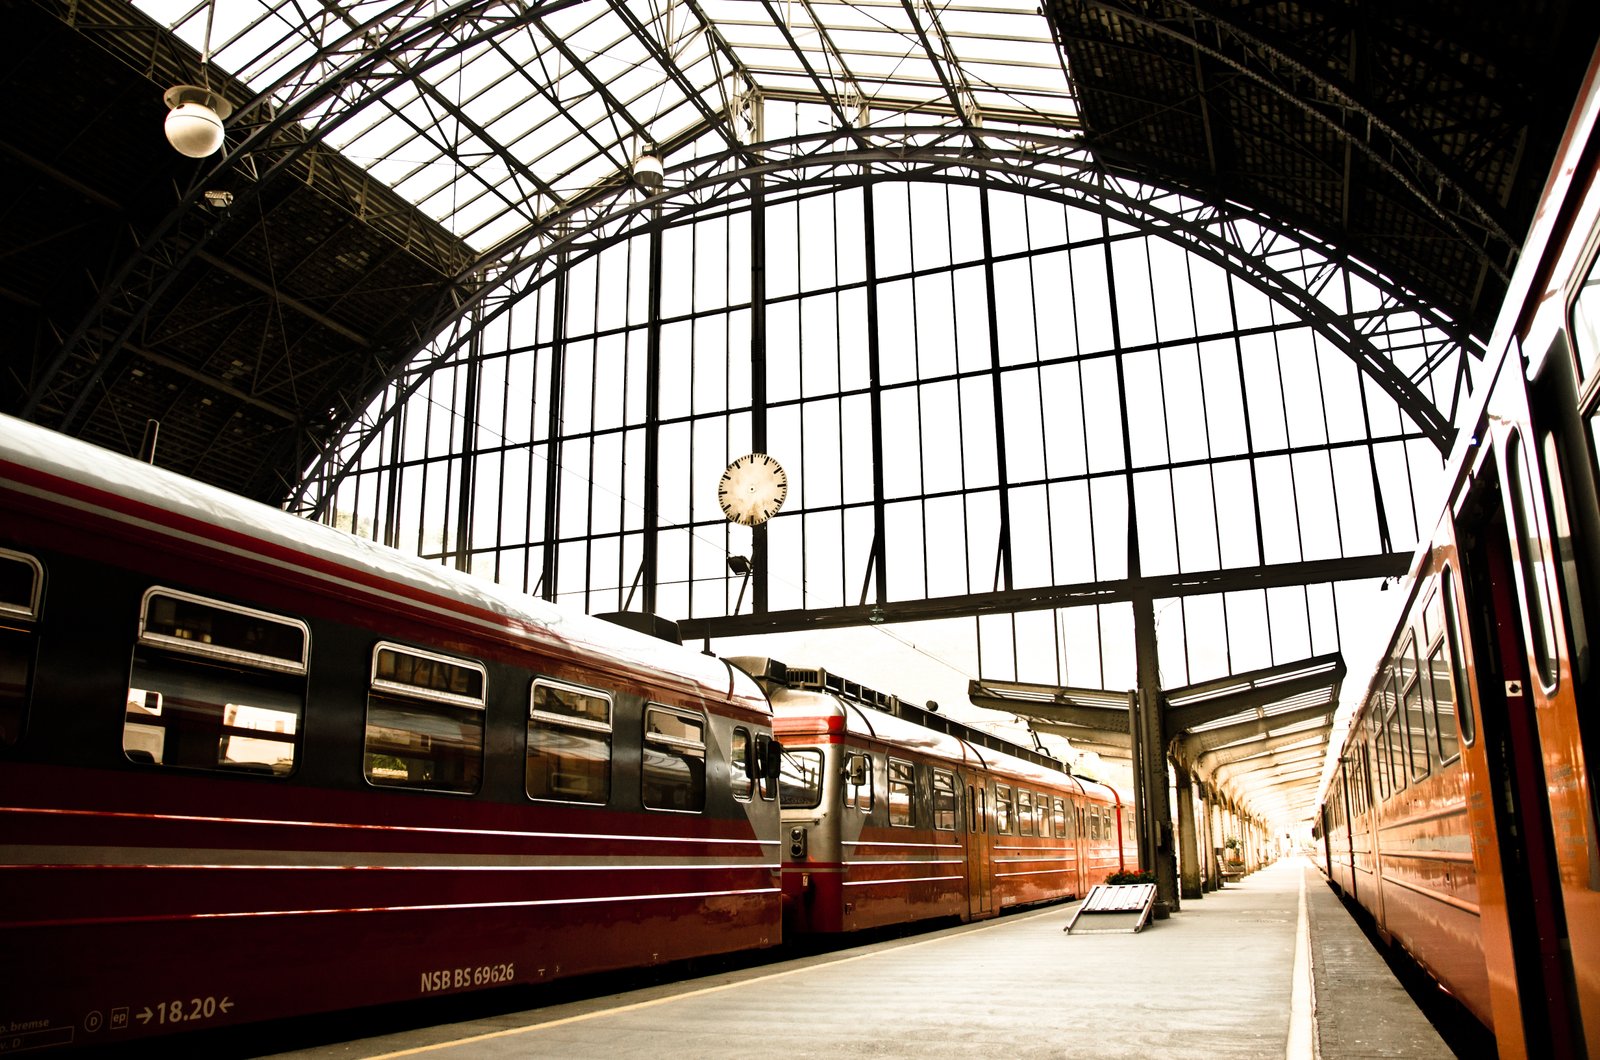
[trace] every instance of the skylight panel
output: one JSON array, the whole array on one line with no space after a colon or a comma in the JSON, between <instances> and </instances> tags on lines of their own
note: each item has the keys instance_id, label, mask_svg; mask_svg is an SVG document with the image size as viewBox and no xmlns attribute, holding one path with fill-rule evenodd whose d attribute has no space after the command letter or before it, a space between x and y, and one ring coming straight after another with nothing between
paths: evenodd
<instances>
[{"instance_id":1,"label":"skylight panel","mask_svg":"<svg viewBox=\"0 0 1600 1060\"><path fill-rule=\"evenodd\" d=\"M316 90L318 100L300 118L334 148L481 248L597 183L614 181L642 148L641 138L663 145L687 138L722 149L731 133L704 129L753 84L771 100L818 100L802 129L837 123L830 95L855 119L855 106L866 104L873 125L954 122L952 93L975 100L986 121L1044 124L1076 112L1047 22L1033 0L990 0L986 3L884 0L698 0L697 5L630 0L570 4L554 10L510 8L476 21L457 21L445 0L400 6L389 0L305 3L301 0L241 0L215 6L212 60L259 91L281 84L282 103ZM207 7L192 0L134 0L198 51L203 45ZM395 55L378 73L394 81L351 79L348 72L372 67L355 49L409 35L419 47ZM505 31L467 46L430 26L437 18L456 38L504 26ZM786 124L769 112L769 136Z\"/></svg>"}]
</instances>

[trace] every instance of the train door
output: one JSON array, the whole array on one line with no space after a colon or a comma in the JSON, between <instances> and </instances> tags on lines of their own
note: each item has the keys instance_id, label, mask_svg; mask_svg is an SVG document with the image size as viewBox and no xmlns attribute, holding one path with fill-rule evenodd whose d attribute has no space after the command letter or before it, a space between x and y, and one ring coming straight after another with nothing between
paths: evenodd
<instances>
[{"instance_id":1,"label":"train door","mask_svg":"<svg viewBox=\"0 0 1600 1060\"><path fill-rule=\"evenodd\" d=\"M993 915L993 871L988 819L988 795L985 779L981 774L969 773L964 776L967 794L966 800L965 833L969 919L983 919Z\"/></svg>"},{"instance_id":2,"label":"train door","mask_svg":"<svg viewBox=\"0 0 1600 1060\"><path fill-rule=\"evenodd\" d=\"M1557 778L1546 779L1545 759L1537 699L1539 676L1530 673L1528 628L1505 501L1517 502L1525 456L1514 431L1496 437L1498 456L1512 468L1512 498L1502 496L1502 468L1487 465L1462 508L1456 530L1468 620L1478 714L1477 745L1468 759L1482 780L1473 787L1492 794L1487 808L1493 822L1476 821L1473 831L1493 849L1478 851L1480 887L1493 872L1504 894L1482 894L1485 952L1495 997L1496 1032L1504 1050L1509 1037L1500 1022L1508 1017L1521 1022L1528 1056L1559 1057L1584 1055L1572 982L1572 966L1552 804L1558 801ZM1514 1012L1506 1011L1508 989L1514 990ZM1534 640L1549 635L1549 628L1535 627Z\"/></svg>"},{"instance_id":3,"label":"train door","mask_svg":"<svg viewBox=\"0 0 1600 1060\"><path fill-rule=\"evenodd\" d=\"M1354 794L1356 781L1359 776L1357 760L1362 748L1358 742L1353 749L1353 754L1343 760L1336 776L1336 783L1340 785L1340 812L1343 818L1343 835L1337 857L1341 860L1339 873L1335 875L1332 869L1333 852L1329 850L1329 875L1337 881L1348 886L1348 897L1358 901L1355 865L1354 836L1358 818L1358 804Z\"/></svg>"}]
</instances>

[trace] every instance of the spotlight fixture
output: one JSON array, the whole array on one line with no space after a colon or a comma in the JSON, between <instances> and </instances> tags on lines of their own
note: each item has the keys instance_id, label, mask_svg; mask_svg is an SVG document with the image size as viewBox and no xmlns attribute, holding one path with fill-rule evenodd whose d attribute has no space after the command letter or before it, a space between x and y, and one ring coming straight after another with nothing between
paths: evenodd
<instances>
[{"instance_id":1,"label":"spotlight fixture","mask_svg":"<svg viewBox=\"0 0 1600 1060\"><path fill-rule=\"evenodd\" d=\"M660 188L664 181L664 168L661 159L652 152L647 152L640 155L633 163L633 177L643 187L652 191Z\"/></svg>"},{"instance_id":2,"label":"spotlight fixture","mask_svg":"<svg viewBox=\"0 0 1600 1060\"><path fill-rule=\"evenodd\" d=\"M222 209L232 205L234 198L233 193L227 190L211 189L202 193L207 204L216 209Z\"/></svg>"},{"instance_id":3,"label":"spotlight fixture","mask_svg":"<svg viewBox=\"0 0 1600 1060\"><path fill-rule=\"evenodd\" d=\"M162 96L169 111L164 123L167 140L179 153L191 158L204 158L216 152L224 140L223 122L231 115L232 105L221 95L213 91L209 86L210 43L217 0L207 2L203 45L199 65L202 84L198 85L180 84L169 88Z\"/></svg>"},{"instance_id":4,"label":"spotlight fixture","mask_svg":"<svg viewBox=\"0 0 1600 1060\"><path fill-rule=\"evenodd\" d=\"M737 615L742 607L742 602L753 571L753 562L751 558L741 555L729 555L726 560L729 571L733 574L742 578L739 593L732 614Z\"/></svg>"},{"instance_id":5,"label":"spotlight fixture","mask_svg":"<svg viewBox=\"0 0 1600 1060\"><path fill-rule=\"evenodd\" d=\"M163 101L170 108L165 123L165 132L170 144L181 154L191 158L204 158L216 152L224 139L223 122L231 113L232 105L219 94L206 87L191 85L177 85L164 92Z\"/></svg>"}]
</instances>

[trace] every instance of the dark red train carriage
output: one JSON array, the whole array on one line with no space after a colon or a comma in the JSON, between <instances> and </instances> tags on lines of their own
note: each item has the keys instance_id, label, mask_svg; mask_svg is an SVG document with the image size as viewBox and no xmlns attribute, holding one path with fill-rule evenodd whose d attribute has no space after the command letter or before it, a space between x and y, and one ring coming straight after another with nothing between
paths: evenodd
<instances>
[{"instance_id":1,"label":"dark red train carriage","mask_svg":"<svg viewBox=\"0 0 1600 1060\"><path fill-rule=\"evenodd\" d=\"M717 659L544 604L4 417L0 420L0 858L0 1021L7 1050L70 1044L114 1044L154 1033L211 1027L771 945L780 942L776 789L759 776L772 747L770 708L751 679Z\"/></svg>"},{"instance_id":2,"label":"dark red train carriage","mask_svg":"<svg viewBox=\"0 0 1600 1060\"><path fill-rule=\"evenodd\" d=\"M1084 895L1093 884L1135 863L1133 838L1120 796L1111 788L1072 776L1056 760L821 670L794 668L766 658L731 659L757 677L773 702L775 730L784 747L780 792L783 809L783 890L787 930L830 934L938 917L980 919L1010 908Z\"/></svg>"}]
</instances>

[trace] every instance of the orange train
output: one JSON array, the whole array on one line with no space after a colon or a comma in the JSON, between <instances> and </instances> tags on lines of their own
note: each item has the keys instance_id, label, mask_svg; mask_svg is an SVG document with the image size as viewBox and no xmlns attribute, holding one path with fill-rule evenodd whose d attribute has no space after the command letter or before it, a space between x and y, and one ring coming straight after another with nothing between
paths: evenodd
<instances>
[{"instance_id":1,"label":"orange train","mask_svg":"<svg viewBox=\"0 0 1600 1060\"><path fill-rule=\"evenodd\" d=\"M1401 947L1492 1030L1502 1057L1600 1057L1600 833L1591 762L1600 756L1600 700L1589 630L1600 628L1600 526L1596 455L1600 450L1600 137L1600 57L1596 52L1489 348L1472 417L1464 423L1447 470L1448 504L1411 567L1402 617L1351 724L1322 803L1317 829L1324 868L1335 886L1371 914L1381 935Z\"/></svg>"}]
</instances>

